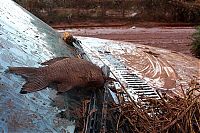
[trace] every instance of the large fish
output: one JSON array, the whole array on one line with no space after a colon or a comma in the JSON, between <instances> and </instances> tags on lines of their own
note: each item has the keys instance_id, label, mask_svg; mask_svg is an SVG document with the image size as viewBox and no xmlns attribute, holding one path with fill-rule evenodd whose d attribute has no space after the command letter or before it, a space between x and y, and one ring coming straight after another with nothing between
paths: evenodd
<instances>
[{"instance_id":1,"label":"large fish","mask_svg":"<svg viewBox=\"0 0 200 133\"><path fill-rule=\"evenodd\" d=\"M78 87L87 87L100 88L104 86L104 83L110 78L105 76L100 68L87 60L75 58L66 58L60 57L62 58L58 58L52 59L46 62L42 63L42 65L48 65L46 66L37 68L29 67L9 67L8 71L22 76L28 81L24 84L20 93L25 94L31 92L33 92L44 89L52 83L57 84L57 91L60 92L65 92L73 88Z\"/></svg>"}]
</instances>

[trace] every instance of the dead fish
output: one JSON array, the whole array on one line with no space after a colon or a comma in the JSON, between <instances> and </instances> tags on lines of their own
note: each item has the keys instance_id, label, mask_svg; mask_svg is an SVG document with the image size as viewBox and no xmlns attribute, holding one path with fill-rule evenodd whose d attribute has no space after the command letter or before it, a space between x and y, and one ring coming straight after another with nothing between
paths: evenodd
<instances>
[{"instance_id":1,"label":"dead fish","mask_svg":"<svg viewBox=\"0 0 200 133\"><path fill-rule=\"evenodd\" d=\"M20 75L25 78L27 82L23 85L21 91L19 93L24 94L37 91L44 89L50 85L51 83L57 84L57 91L60 92L65 92L76 87L90 87L99 88L103 87L106 80L110 79L111 78L105 76L102 71L101 68L88 61L83 59L73 58L59 57L61 58L55 58L45 62L41 64L44 65L48 65L46 66L37 68L29 67L9 67L8 72L13 73Z\"/></svg>"}]
</instances>

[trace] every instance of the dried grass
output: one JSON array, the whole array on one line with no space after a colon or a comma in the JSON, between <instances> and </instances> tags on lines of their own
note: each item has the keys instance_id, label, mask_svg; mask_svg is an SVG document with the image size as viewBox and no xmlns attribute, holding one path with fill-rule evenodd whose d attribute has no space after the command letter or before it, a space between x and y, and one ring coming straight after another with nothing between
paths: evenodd
<instances>
[{"instance_id":1,"label":"dried grass","mask_svg":"<svg viewBox=\"0 0 200 133\"><path fill-rule=\"evenodd\" d=\"M111 114L114 110L115 116L117 120L116 132L120 132L120 128L128 127L128 132L143 133L141 132L148 133L146 132L154 133L161 132L165 133L169 132L186 133L190 132L191 133L200 133L200 93L199 95L200 87L198 82L194 82L188 90L182 92L184 97L177 96L173 97L166 95L162 95L157 92L160 96L160 99L152 99L144 96L139 98L137 102L132 101L128 102L121 101L120 105L112 105L113 108L110 110Z\"/></svg>"}]
</instances>

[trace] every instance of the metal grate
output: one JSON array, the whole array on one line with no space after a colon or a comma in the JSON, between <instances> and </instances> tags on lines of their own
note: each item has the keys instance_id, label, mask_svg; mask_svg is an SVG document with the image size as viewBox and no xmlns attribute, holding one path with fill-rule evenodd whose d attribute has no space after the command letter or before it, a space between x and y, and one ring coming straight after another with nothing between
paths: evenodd
<instances>
[{"instance_id":1,"label":"metal grate","mask_svg":"<svg viewBox=\"0 0 200 133\"><path fill-rule=\"evenodd\" d=\"M135 74L130 73L127 67L124 65L123 60L118 59L108 52L102 52L102 50L98 50L93 48L89 48L86 46L81 44L82 47L84 51L91 61L99 66L101 66L105 64L110 67L111 73L112 71L111 77L117 77L120 82L124 84L126 90L132 98L133 99L138 102L138 98L145 97L154 98L159 99L159 96L154 89L150 86L143 80L140 78ZM127 94L123 94L124 96L125 101L129 100ZM116 83L116 84L114 85L119 86L115 88L120 88L120 84Z\"/></svg>"}]
</instances>

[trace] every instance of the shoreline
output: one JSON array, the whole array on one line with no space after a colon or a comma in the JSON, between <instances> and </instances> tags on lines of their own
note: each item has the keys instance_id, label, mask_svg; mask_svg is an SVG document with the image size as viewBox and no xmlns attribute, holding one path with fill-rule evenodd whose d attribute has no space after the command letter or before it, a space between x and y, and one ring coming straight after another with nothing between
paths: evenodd
<instances>
[{"instance_id":1,"label":"shoreline","mask_svg":"<svg viewBox=\"0 0 200 133\"><path fill-rule=\"evenodd\" d=\"M123 26L125 27L101 27L73 28L59 29L62 31L69 31L72 35L76 36L91 37L104 39L120 41L127 42L131 42L137 44L139 44L161 48L170 50L174 52L179 52L189 56L194 57L190 50L191 48L192 39L192 35L195 31L195 27L161 27L145 28L137 27L137 26L133 28L131 27Z\"/></svg>"},{"instance_id":2,"label":"shoreline","mask_svg":"<svg viewBox=\"0 0 200 133\"><path fill-rule=\"evenodd\" d=\"M52 28L60 30L59 29L77 28L90 28L107 27L115 27L113 28L122 27L131 27L133 26L145 28L162 27L195 27L199 25L200 25L200 24L192 23L169 23L153 22L131 22L133 23L127 22L94 22L84 21L86 22L81 22L67 23L51 24L50 25Z\"/></svg>"}]
</instances>

